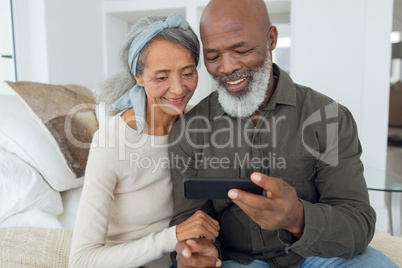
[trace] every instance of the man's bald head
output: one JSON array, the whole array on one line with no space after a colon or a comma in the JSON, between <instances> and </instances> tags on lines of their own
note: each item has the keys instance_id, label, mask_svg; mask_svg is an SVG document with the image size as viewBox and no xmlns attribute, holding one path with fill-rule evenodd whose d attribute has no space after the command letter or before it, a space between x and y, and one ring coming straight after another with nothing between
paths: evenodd
<instances>
[{"instance_id":1,"label":"man's bald head","mask_svg":"<svg viewBox=\"0 0 402 268\"><path fill-rule=\"evenodd\" d=\"M202 14L200 24L200 29L201 35L207 29L211 29L211 27L224 27L226 25L238 22L238 23L251 24L253 27L256 35L258 30L263 32L261 33L267 33L270 28L271 24L267 8L263 0L211 0L205 8Z\"/></svg>"},{"instance_id":2,"label":"man's bald head","mask_svg":"<svg viewBox=\"0 0 402 268\"><path fill-rule=\"evenodd\" d=\"M275 79L273 79L272 58L272 52L275 48L278 34L276 27L271 25L267 8L264 1L260 0L211 0L204 10L200 22L200 34L203 45L204 63L208 71L217 83L217 89L219 96L219 101L226 113L238 118L247 117L266 105L275 88ZM239 112L238 105L242 107ZM236 111L232 110L233 106Z\"/></svg>"}]
</instances>

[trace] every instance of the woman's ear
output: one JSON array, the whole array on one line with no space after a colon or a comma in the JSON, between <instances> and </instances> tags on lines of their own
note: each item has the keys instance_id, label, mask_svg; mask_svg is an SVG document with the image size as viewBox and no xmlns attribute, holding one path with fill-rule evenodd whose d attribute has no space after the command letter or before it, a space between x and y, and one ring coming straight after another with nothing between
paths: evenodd
<instances>
[{"instance_id":1,"label":"woman's ear","mask_svg":"<svg viewBox=\"0 0 402 268\"><path fill-rule=\"evenodd\" d=\"M144 83L142 77L138 75L136 75L135 78L137 82L138 85L142 87L144 87Z\"/></svg>"}]
</instances>

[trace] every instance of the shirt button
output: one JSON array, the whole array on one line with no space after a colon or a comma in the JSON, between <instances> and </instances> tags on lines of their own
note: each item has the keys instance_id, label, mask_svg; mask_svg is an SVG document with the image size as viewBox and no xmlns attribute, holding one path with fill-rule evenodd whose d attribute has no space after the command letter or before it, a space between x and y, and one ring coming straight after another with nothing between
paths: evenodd
<instances>
[{"instance_id":1,"label":"shirt button","mask_svg":"<svg viewBox=\"0 0 402 268\"><path fill-rule=\"evenodd\" d=\"M259 228L259 225L256 223L253 224L253 229L256 230Z\"/></svg>"}]
</instances>

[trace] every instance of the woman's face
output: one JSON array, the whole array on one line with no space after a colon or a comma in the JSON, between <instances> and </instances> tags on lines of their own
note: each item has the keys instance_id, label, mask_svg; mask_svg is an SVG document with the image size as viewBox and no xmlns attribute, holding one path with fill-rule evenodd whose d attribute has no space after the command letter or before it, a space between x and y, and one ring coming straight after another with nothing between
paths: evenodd
<instances>
[{"instance_id":1,"label":"woman's face","mask_svg":"<svg viewBox=\"0 0 402 268\"><path fill-rule=\"evenodd\" d=\"M147 105L153 109L159 109L168 114L172 115L176 115L183 111L193 94L198 82L198 75L194 59L191 53L184 47L165 40L155 40L147 50L143 58L144 64L143 74L136 76L137 84L144 87L147 97Z\"/></svg>"}]
</instances>

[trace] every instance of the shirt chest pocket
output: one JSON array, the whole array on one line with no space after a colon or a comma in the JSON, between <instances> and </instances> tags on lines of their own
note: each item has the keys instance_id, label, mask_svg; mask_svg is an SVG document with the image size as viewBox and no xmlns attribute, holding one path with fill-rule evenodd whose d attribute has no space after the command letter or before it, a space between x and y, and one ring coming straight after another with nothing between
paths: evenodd
<instances>
[{"instance_id":1,"label":"shirt chest pocket","mask_svg":"<svg viewBox=\"0 0 402 268\"><path fill-rule=\"evenodd\" d=\"M304 200L309 201L314 203L318 201L318 194L315 185L315 172L316 160L315 158L301 157L284 157L283 166L272 169L269 172L269 176L280 178L296 189L298 197Z\"/></svg>"}]
</instances>

